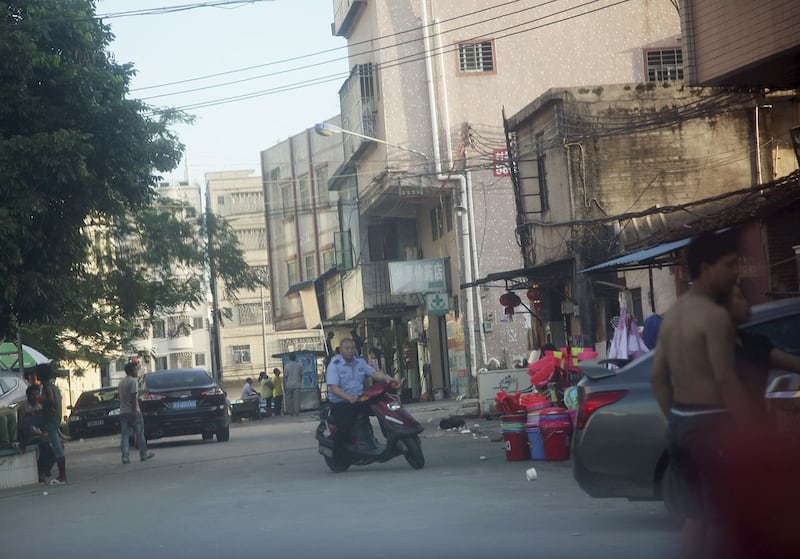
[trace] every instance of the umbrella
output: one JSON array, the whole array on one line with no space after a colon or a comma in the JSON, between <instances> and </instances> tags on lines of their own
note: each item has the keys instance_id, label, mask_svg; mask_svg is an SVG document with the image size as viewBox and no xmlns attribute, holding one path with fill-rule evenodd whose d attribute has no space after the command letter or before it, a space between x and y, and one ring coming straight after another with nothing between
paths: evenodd
<instances>
[{"instance_id":1,"label":"umbrella","mask_svg":"<svg viewBox=\"0 0 800 559\"><path fill-rule=\"evenodd\" d=\"M0 345L0 370L19 370L19 355L18 346L12 342L5 342ZM53 360L48 358L39 351L29 346L22 344L23 366L26 369L34 367L38 364L49 363Z\"/></svg>"}]
</instances>

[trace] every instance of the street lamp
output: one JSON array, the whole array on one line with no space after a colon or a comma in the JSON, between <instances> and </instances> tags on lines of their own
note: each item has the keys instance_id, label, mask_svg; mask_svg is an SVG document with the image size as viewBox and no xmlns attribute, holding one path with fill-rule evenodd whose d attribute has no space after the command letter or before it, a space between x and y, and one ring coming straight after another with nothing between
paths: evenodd
<instances>
[{"instance_id":1,"label":"street lamp","mask_svg":"<svg viewBox=\"0 0 800 559\"><path fill-rule=\"evenodd\" d=\"M413 153L429 160L429 156L422 152L414 149L405 147L395 144L373 137L361 134L353 131L347 130L326 122L314 124L314 129L317 134L328 137L337 134L345 134L354 136L371 141L377 142L385 145Z\"/></svg>"}]
</instances>

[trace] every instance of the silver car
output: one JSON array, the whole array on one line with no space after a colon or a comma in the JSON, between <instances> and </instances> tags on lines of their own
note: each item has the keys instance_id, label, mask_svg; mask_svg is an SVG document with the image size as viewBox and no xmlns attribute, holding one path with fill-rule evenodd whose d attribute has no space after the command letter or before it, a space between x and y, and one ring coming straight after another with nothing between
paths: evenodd
<instances>
[{"instance_id":1,"label":"silver car","mask_svg":"<svg viewBox=\"0 0 800 559\"><path fill-rule=\"evenodd\" d=\"M669 458L666 448L666 421L657 404L651 389L650 376L654 355L652 351L617 370L610 370L598 364L588 364L580 367L584 375L578 385L578 399L579 405L572 445L574 477L582 489L592 497L620 497L632 500L652 500L663 499L669 504L668 476L664 475L669 464ZM768 337L776 347L793 354L800 354L800 298L792 298L753 307L751 318L742 328ZM779 373L773 370L770 377L776 377Z\"/></svg>"}]
</instances>

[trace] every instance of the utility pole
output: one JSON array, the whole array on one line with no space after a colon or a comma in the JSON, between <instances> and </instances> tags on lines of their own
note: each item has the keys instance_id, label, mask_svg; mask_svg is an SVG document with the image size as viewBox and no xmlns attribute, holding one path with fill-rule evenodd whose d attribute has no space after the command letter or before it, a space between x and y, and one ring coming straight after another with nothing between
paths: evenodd
<instances>
[{"instance_id":1,"label":"utility pole","mask_svg":"<svg viewBox=\"0 0 800 559\"><path fill-rule=\"evenodd\" d=\"M207 249L209 262L210 284L212 299L212 317L210 326L212 375L219 383L222 379L222 365L219 333L220 317L219 305L217 293L217 284L216 257L214 247L214 241L216 234L216 219L211 212L207 210L206 215Z\"/></svg>"}]
</instances>

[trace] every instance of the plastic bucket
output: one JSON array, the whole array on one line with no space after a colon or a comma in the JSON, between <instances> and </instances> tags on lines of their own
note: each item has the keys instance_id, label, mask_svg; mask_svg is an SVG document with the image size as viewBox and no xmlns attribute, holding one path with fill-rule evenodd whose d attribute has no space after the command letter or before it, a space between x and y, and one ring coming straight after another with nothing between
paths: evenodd
<instances>
[{"instance_id":1,"label":"plastic bucket","mask_svg":"<svg viewBox=\"0 0 800 559\"><path fill-rule=\"evenodd\" d=\"M545 455L544 444L542 438L540 428L526 428L526 431L530 447L530 458L533 460L545 460Z\"/></svg>"},{"instance_id":2,"label":"plastic bucket","mask_svg":"<svg viewBox=\"0 0 800 559\"><path fill-rule=\"evenodd\" d=\"M538 412L534 413L529 413L527 417L526 426L525 424L526 429L533 428L539 429L540 416Z\"/></svg>"},{"instance_id":3,"label":"plastic bucket","mask_svg":"<svg viewBox=\"0 0 800 559\"><path fill-rule=\"evenodd\" d=\"M521 431L519 432L504 432L503 435L506 457L508 461L521 461L529 459L528 444L528 440L525 431Z\"/></svg>"},{"instance_id":4,"label":"plastic bucket","mask_svg":"<svg viewBox=\"0 0 800 559\"><path fill-rule=\"evenodd\" d=\"M506 432L524 432L526 419L526 413L509 414L501 416L501 431Z\"/></svg>"},{"instance_id":5,"label":"plastic bucket","mask_svg":"<svg viewBox=\"0 0 800 559\"><path fill-rule=\"evenodd\" d=\"M559 461L569 459L569 451L570 439L572 432L572 424L567 410L563 408L551 408L540 413L539 426L544 448L545 459L549 461Z\"/></svg>"}]
</instances>

